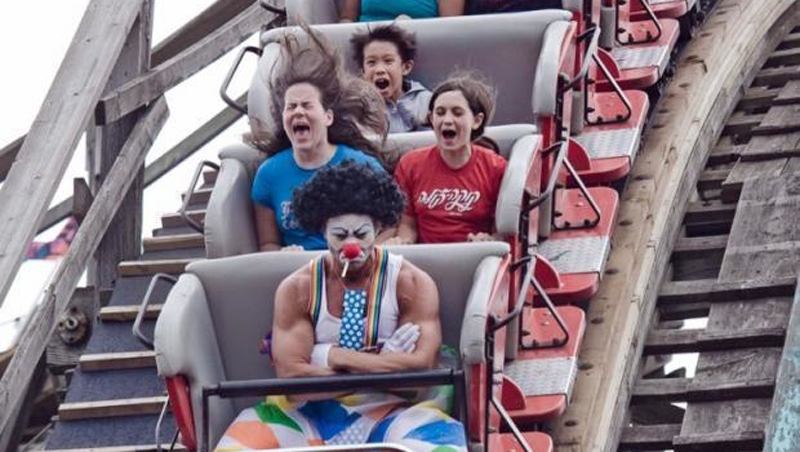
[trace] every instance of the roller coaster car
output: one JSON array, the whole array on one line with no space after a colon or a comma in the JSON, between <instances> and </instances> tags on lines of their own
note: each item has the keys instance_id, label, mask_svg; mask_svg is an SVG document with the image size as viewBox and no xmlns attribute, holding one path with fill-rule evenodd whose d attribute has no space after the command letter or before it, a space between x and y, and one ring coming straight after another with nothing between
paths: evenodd
<instances>
[{"instance_id":1,"label":"roller coaster car","mask_svg":"<svg viewBox=\"0 0 800 452\"><path fill-rule=\"evenodd\" d=\"M460 361L458 368L417 372L290 379L277 379L269 359L259 353L258 343L272 324L274 293L281 280L316 256L320 252L263 253L197 262L188 266L168 295L155 328L154 341L159 375L165 379L173 414L188 451L208 450L208 446L216 443L238 412L254 403L265 395L355 389L379 389L449 383L456 386L456 416L464 423L470 444L485 450L521 449L517 443L524 441L529 450L544 452L552 450L552 441L547 435L537 432L520 432L504 407L501 398L511 400L501 376L506 349L505 332L522 310L523 295L517 295L509 283L513 274L520 273L524 281L532 281L533 262L525 260L515 262L505 242L415 245L390 248L430 274L438 286L443 342L459 351ZM508 302L510 297L521 301L510 311ZM513 433L499 433L501 424ZM529 284L522 284L520 294L528 290Z\"/></svg>"}]
</instances>

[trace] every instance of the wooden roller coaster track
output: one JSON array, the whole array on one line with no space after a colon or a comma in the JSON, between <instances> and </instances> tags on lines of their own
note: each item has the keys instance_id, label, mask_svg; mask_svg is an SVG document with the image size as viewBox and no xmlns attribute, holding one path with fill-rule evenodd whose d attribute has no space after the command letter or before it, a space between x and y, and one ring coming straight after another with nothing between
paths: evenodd
<instances>
[{"instance_id":1,"label":"wooden roller coaster track","mask_svg":"<svg viewBox=\"0 0 800 452\"><path fill-rule=\"evenodd\" d=\"M560 451L697 450L800 450L798 434L786 432L800 401L792 389L798 378L800 316L794 311L800 238L796 219L800 204L800 114L800 4L790 0L720 0L711 16L681 53L675 76L657 104L625 191L612 251L600 293L590 302L577 382L569 409L557 422L546 425ZM73 384L58 411L58 421L51 435L50 449L94 449L120 452L156 450L156 443L169 443L175 428L168 412L161 438L152 439L152 430L164 404L163 386L155 375L154 356L131 337L129 328L153 273L179 274L189 261L205 257L202 238L174 215L164 215L161 228L143 242L144 254L137 253L141 231L121 229L126 245L100 242L119 211L140 222L134 203L143 188L239 116L225 110L138 179L134 177L155 134L166 119L167 108L159 96L242 41L273 16L250 1L217 2L184 30L154 49L150 67L125 72L150 50L145 37L149 19L149 1L93 1L66 61L75 65L99 64L103 70L92 75L61 72L47 98L62 96L74 87L66 82L82 76L81 96L63 105L81 118L67 125L43 114L27 137L0 150L0 176L9 176L0 196L0 299L18 266L17 255L43 223L64 215L71 205L47 212L46 208L78 137L91 116L106 142L93 144L107 162L98 171L109 183L98 187L74 244L0 384L0 431L7 435L32 376L58 320L73 300L77 278L97 248L106 250L97 275L99 287L113 287L113 292L93 295L87 307L102 299L92 339L79 359L59 346L50 346L46 359L67 369ZM664 355L700 352L695 377L663 373ZM217 173L209 171L190 203L193 218L200 221ZM51 187L23 202L16 196L28 189L22 179L40 175ZM144 330L151 330L168 289L157 285L153 304L148 308ZM705 329L681 329L678 321L709 317ZM102 50L80 40L110 35ZM107 397L90 396L89 387L113 386ZM56 161L36 162L36 156L55 150ZM122 29L105 24L111 14ZM121 197L132 185L133 195Z\"/></svg>"}]
</instances>

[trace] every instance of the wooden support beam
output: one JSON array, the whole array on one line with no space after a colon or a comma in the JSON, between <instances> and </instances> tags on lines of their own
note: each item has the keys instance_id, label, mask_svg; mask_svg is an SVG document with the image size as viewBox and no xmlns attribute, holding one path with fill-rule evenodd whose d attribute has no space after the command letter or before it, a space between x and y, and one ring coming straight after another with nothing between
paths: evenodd
<instances>
[{"instance_id":1,"label":"wooden support beam","mask_svg":"<svg viewBox=\"0 0 800 452\"><path fill-rule=\"evenodd\" d=\"M135 352L124 352L89 354L85 354L80 357L79 361L79 365L82 371L87 372L125 369L146 368L152 368L156 366L156 351L137 351Z\"/></svg>"},{"instance_id":2,"label":"wooden support beam","mask_svg":"<svg viewBox=\"0 0 800 452\"><path fill-rule=\"evenodd\" d=\"M703 201L699 202L693 202L689 204L684 216L684 223L691 223L714 222L727 221L732 222L736 211L736 204L727 203L723 203L719 201Z\"/></svg>"},{"instance_id":3,"label":"wooden support beam","mask_svg":"<svg viewBox=\"0 0 800 452\"><path fill-rule=\"evenodd\" d=\"M250 6L224 25L172 58L154 67L147 73L129 82L102 98L97 106L95 117L97 124L106 124L114 121L146 104L212 63L245 40L275 16L263 9L257 2L253 2Z\"/></svg>"},{"instance_id":4,"label":"wooden support beam","mask_svg":"<svg viewBox=\"0 0 800 452\"><path fill-rule=\"evenodd\" d=\"M659 330L651 331L644 346L644 354L651 355L685 353L722 350L751 347L779 347L783 344L786 333L785 328L779 327L769 328L748 328L731 331L709 331L697 329L675 330Z\"/></svg>"},{"instance_id":5,"label":"wooden support beam","mask_svg":"<svg viewBox=\"0 0 800 452\"><path fill-rule=\"evenodd\" d=\"M143 242L144 252L181 249L194 248L201 248L205 246L204 238L202 234L198 233L192 234L184 234L145 238Z\"/></svg>"},{"instance_id":6,"label":"wooden support beam","mask_svg":"<svg viewBox=\"0 0 800 452\"><path fill-rule=\"evenodd\" d=\"M155 67L171 59L225 24L248 7L253 4L254 0L218 0L198 15L155 46L152 53L151 66Z\"/></svg>"},{"instance_id":7,"label":"wooden support beam","mask_svg":"<svg viewBox=\"0 0 800 452\"><path fill-rule=\"evenodd\" d=\"M0 150L0 182L4 181L21 148L25 138L24 136L18 138Z\"/></svg>"},{"instance_id":8,"label":"wooden support beam","mask_svg":"<svg viewBox=\"0 0 800 452\"><path fill-rule=\"evenodd\" d=\"M711 280L702 280L673 282L667 282L663 284L658 297L659 304L677 304L707 302L717 302L741 300L751 300L762 298L784 296L792 296L795 289L795 278L780 278L773 280L755 280L740 282L720 282L715 279Z\"/></svg>"},{"instance_id":9,"label":"wooden support beam","mask_svg":"<svg viewBox=\"0 0 800 452\"><path fill-rule=\"evenodd\" d=\"M800 381L800 285L798 285L793 301L787 329L787 337L780 361L776 381L776 389L767 426L764 452L787 452L800 450L800 431L797 427L800 423L800 391L798 391L798 381Z\"/></svg>"},{"instance_id":10,"label":"wooden support beam","mask_svg":"<svg viewBox=\"0 0 800 452\"><path fill-rule=\"evenodd\" d=\"M200 259L189 258L184 259L173 259L123 262L119 264L119 272L121 276L135 276L152 275L158 273L178 274L182 273L187 265L192 262Z\"/></svg>"},{"instance_id":11,"label":"wooden support beam","mask_svg":"<svg viewBox=\"0 0 800 452\"><path fill-rule=\"evenodd\" d=\"M153 397L102 401L67 403L62 403L59 408L58 415L61 420L75 420L96 418L130 416L153 414L159 414L164 404L167 400L166 396Z\"/></svg>"},{"instance_id":12,"label":"wooden support beam","mask_svg":"<svg viewBox=\"0 0 800 452\"><path fill-rule=\"evenodd\" d=\"M673 439L674 451L711 452L740 450L747 451L762 450L764 438L763 430L749 430L749 431L734 433L704 433L689 435L679 435Z\"/></svg>"},{"instance_id":13,"label":"wooden support beam","mask_svg":"<svg viewBox=\"0 0 800 452\"><path fill-rule=\"evenodd\" d=\"M114 64L142 7L143 0L92 0L89 5L51 87L34 122L0 191L0 203L3 207L0 213L0 303L4 300L29 244L33 239L57 188L92 112L113 69Z\"/></svg>"},{"instance_id":14,"label":"wooden support beam","mask_svg":"<svg viewBox=\"0 0 800 452\"><path fill-rule=\"evenodd\" d=\"M187 224L183 216L178 213L167 213L162 215L161 222L164 228L187 226ZM186 210L190 218L200 223L204 223L206 210Z\"/></svg>"},{"instance_id":15,"label":"wooden support beam","mask_svg":"<svg viewBox=\"0 0 800 452\"><path fill-rule=\"evenodd\" d=\"M127 306L106 306L100 309L99 316L100 320L106 322L130 322L134 321L138 314L140 307L139 305L129 305ZM145 314L145 319L156 319L159 315L163 306L162 304L151 304L147 306Z\"/></svg>"},{"instance_id":16,"label":"wooden support beam","mask_svg":"<svg viewBox=\"0 0 800 452\"><path fill-rule=\"evenodd\" d=\"M631 401L632 404L655 402L695 402L710 401L733 400L745 398L768 398L773 394L775 380L769 378L741 381L712 382L704 381L697 381L690 378L664 378L662 379L650 379L640 380L634 388Z\"/></svg>"},{"instance_id":17,"label":"wooden support beam","mask_svg":"<svg viewBox=\"0 0 800 452\"><path fill-rule=\"evenodd\" d=\"M30 377L34 365L44 351L47 343L68 303L83 272L87 261L99 245L101 239L122 202L124 195L133 182L136 171L144 161L146 153L167 119L168 111L165 100L162 98L152 104L138 122L108 175L67 253L60 263L41 299L22 332L12 362L0 381L0 432L7 426L13 413L10 407L15 405ZM103 23L111 22L112 12L106 10ZM126 2L135 3L130 0L126 0L116 8L125 8ZM98 3L105 5L118 3L105 0ZM95 8L105 9L93 3Z\"/></svg>"},{"instance_id":18,"label":"wooden support beam","mask_svg":"<svg viewBox=\"0 0 800 452\"><path fill-rule=\"evenodd\" d=\"M620 449L628 451L661 451L671 449L673 438L680 434L681 424L665 424L665 425L625 427L620 438Z\"/></svg>"},{"instance_id":19,"label":"wooden support beam","mask_svg":"<svg viewBox=\"0 0 800 452\"><path fill-rule=\"evenodd\" d=\"M673 250L672 257L673 261L682 259L702 257L710 253L724 251L728 241L728 235L714 235L716 236L698 237L681 237L677 242Z\"/></svg>"}]
</instances>

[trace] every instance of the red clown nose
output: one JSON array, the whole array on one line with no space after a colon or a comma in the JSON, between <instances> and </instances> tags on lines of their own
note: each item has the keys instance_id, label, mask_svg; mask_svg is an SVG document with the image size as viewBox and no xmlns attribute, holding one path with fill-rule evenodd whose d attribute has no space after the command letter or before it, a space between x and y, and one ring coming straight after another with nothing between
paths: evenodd
<instances>
[{"instance_id":1,"label":"red clown nose","mask_svg":"<svg viewBox=\"0 0 800 452\"><path fill-rule=\"evenodd\" d=\"M347 244L342 247L342 251L346 259L350 260L355 259L359 257L361 253L361 249L358 244L350 243L352 244Z\"/></svg>"}]
</instances>

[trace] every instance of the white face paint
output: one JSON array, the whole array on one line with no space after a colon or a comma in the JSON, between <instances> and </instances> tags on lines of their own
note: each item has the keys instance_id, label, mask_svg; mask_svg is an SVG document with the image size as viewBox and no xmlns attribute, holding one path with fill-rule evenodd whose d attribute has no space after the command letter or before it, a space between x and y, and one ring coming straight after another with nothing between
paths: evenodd
<instances>
[{"instance_id":1,"label":"white face paint","mask_svg":"<svg viewBox=\"0 0 800 452\"><path fill-rule=\"evenodd\" d=\"M351 268L359 268L366 262L374 249L376 237L375 227L372 218L366 215L346 214L328 219L325 230L325 237L332 255L343 265L348 261ZM344 249L357 246L360 251L356 258L346 259Z\"/></svg>"}]
</instances>

